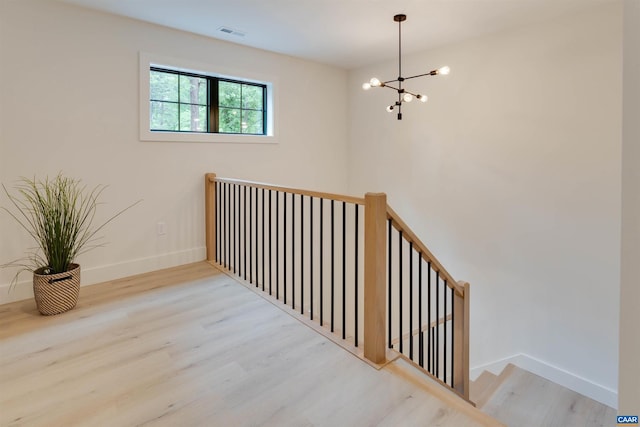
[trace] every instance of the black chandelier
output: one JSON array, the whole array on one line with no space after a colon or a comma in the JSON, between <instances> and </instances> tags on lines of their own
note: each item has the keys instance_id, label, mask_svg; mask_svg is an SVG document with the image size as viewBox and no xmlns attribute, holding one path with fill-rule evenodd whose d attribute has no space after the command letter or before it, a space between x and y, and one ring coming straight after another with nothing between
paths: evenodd
<instances>
[{"instance_id":1,"label":"black chandelier","mask_svg":"<svg viewBox=\"0 0 640 427\"><path fill-rule=\"evenodd\" d=\"M444 66L438 69L425 73L409 77L402 77L401 37L401 23L406 20L406 15L402 14L394 15L394 21L398 23L398 48L399 52L398 59L398 78L394 80L382 81L374 77L369 82L365 82L362 87L365 91L373 87L386 87L395 90L398 95L398 99L394 104L387 107L387 111L390 112L397 110L397 119L402 121L402 114L401 109L404 102L411 102L414 97L422 102L426 102L428 98L423 94L415 94L406 90L402 87L402 83L406 80L426 76L440 75L445 75L449 74L450 70L449 66ZM398 87L391 86L390 83L398 82Z\"/></svg>"}]
</instances>

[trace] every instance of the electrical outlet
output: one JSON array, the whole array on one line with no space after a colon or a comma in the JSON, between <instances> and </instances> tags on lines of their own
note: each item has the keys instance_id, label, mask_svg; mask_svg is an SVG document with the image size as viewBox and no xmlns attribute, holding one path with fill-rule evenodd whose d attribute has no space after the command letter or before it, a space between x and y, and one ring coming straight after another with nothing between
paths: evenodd
<instances>
[{"instance_id":1,"label":"electrical outlet","mask_svg":"<svg viewBox=\"0 0 640 427\"><path fill-rule=\"evenodd\" d=\"M166 227L166 223L164 222L158 222L157 225L157 234L158 236L162 236L166 235L167 232Z\"/></svg>"}]
</instances>

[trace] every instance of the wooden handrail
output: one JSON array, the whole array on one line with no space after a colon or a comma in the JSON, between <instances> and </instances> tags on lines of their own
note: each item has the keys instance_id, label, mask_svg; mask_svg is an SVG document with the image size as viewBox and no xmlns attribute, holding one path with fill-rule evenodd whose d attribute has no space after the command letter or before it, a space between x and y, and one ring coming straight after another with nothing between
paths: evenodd
<instances>
[{"instance_id":1,"label":"wooden handrail","mask_svg":"<svg viewBox=\"0 0 640 427\"><path fill-rule=\"evenodd\" d=\"M288 193L297 194L320 198L361 205L365 205L365 199L363 198L345 195L341 195L332 193L320 192L308 190L291 188L287 187L257 182L242 180L227 178L217 178L216 176L215 181L223 183L242 185L256 188L260 188Z\"/></svg>"},{"instance_id":2,"label":"wooden handrail","mask_svg":"<svg viewBox=\"0 0 640 427\"><path fill-rule=\"evenodd\" d=\"M425 244L420 240L399 216L390 206L387 206L387 217L392 220L392 224L398 231L402 231L404 238L409 242L414 244L414 249L420 252L424 260L431 263L432 270L439 272L440 276L447 281L447 285L455 291L459 296L464 297L464 287L460 286L450 274L427 248Z\"/></svg>"}]
</instances>

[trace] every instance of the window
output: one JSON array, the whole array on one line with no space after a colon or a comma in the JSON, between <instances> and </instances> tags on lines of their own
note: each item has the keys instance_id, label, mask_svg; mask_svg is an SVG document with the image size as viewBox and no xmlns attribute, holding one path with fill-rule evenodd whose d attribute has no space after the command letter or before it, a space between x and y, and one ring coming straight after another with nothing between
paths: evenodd
<instances>
[{"instance_id":1,"label":"window","mask_svg":"<svg viewBox=\"0 0 640 427\"><path fill-rule=\"evenodd\" d=\"M154 131L267 135L267 86L262 84L197 74L154 67L150 67L149 78L149 130Z\"/></svg>"}]
</instances>

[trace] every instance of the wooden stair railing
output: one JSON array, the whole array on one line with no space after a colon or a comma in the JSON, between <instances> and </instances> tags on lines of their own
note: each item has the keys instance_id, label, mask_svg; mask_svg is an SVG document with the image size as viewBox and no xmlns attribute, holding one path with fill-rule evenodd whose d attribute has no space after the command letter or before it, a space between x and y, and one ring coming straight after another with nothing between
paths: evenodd
<instances>
[{"instance_id":1,"label":"wooden stair railing","mask_svg":"<svg viewBox=\"0 0 640 427\"><path fill-rule=\"evenodd\" d=\"M363 198L289 188L267 184L218 177L211 173L205 175L205 211L207 260L277 299L321 326L357 348L363 349L363 356L374 364L384 365L388 348L393 349L442 384L469 401L469 283L456 281L396 213L388 206L384 193L367 193Z\"/></svg>"},{"instance_id":2,"label":"wooden stair railing","mask_svg":"<svg viewBox=\"0 0 640 427\"><path fill-rule=\"evenodd\" d=\"M398 295L401 302L409 301L409 326L406 335L402 325L402 313L396 316L397 320L393 322L391 303L387 312L389 328L388 345L397 349L439 381L452 388L469 401L469 331L470 287L468 282L457 282L391 207L387 207L388 235L388 280L389 294L392 300L394 294ZM394 284L393 265L403 265L402 249L408 245L409 268L394 268L399 274ZM395 228L397 233L399 262L394 264L392 260L392 233ZM402 273L409 272L410 297L402 299L403 286L407 280L403 280ZM423 273L422 267L426 264L427 270L427 296L423 299L422 290ZM414 294L412 287L416 278L418 282L418 302L412 301ZM393 339L391 331L394 323L400 324L397 338ZM414 336L418 335L418 352L413 352ZM418 274L414 272L414 260L416 254L418 258ZM405 350L404 341L409 343L409 355ZM451 298L447 301L447 289L450 290ZM426 311L427 319L423 320L422 311ZM417 305L418 312L416 317L413 312ZM417 328L413 327L417 316ZM440 346L440 338L444 338L444 342ZM435 287L435 295L431 294ZM431 301L435 296L436 302ZM442 295L438 292L443 289ZM427 342L425 350L425 337Z\"/></svg>"}]
</instances>

